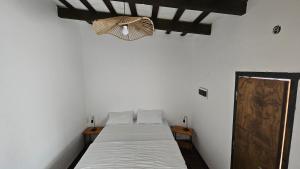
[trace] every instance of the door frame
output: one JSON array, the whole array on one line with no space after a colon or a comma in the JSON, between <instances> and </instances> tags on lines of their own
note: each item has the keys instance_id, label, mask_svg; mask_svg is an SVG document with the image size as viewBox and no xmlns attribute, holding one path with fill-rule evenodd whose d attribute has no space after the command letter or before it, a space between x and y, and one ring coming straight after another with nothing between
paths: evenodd
<instances>
[{"instance_id":1,"label":"door frame","mask_svg":"<svg viewBox=\"0 0 300 169\"><path fill-rule=\"evenodd\" d=\"M300 73L296 73L274 72L246 72L238 71L236 72L235 73L235 83L234 98L234 102L233 123L232 132L231 153L231 163L230 168L233 169L234 150L235 134L236 129L235 128L236 117L237 105L237 99L238 79L241 77L249 77L266 78L285 79L290 80L290 89L289 102L288 109L287 122L285 140L285 144L283 152L284 156L283 159L285 159L287 163L283 163L282 169L288 169L289 158L290 152L290 148L291 144L293 127L295 110L296 110L296 103L298 87L298 83L300 79Z\"/></svg>"}]
</instances>

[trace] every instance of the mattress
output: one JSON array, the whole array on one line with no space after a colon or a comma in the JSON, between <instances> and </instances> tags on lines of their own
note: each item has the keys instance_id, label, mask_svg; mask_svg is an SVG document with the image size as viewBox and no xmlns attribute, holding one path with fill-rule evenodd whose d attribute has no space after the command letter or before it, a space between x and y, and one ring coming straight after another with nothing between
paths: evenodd
<instances>
[{"instance_id":1,"label":"mattress","mask_svg":"<svg viewBox=\"0 0 300 169\"><path fill-rule=\"evenodd\" d=\"M136 124L126 125L111 125L104 128L95 140L89 147L75 168L76 169L187 169L186 165L176 141L174 139L168 125L165 122L164 124L154 125L140 125Z\"/></svg>"}]
</instances>

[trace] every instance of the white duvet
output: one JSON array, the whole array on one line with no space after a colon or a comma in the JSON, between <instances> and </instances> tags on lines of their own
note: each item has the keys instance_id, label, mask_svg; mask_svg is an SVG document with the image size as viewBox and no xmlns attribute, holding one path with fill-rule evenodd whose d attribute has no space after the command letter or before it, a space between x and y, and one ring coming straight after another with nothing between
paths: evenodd
<instances>
[{"instance_id":1,"label":"white duvet","mask_svg":"<svg viewBox=\"0 0 300 169\"><path fill-rule=\"evenodd\" d=\"M171 133L169 126L165 124L159 125L138 125L134 124L132 125L116 125L106 126L101 133L90 146L77 165L74 169L187 169L185 163L178 146Z\"/></svg>"},{"instance_id":2,"label":"white duvet","mask_svg":"<svg viewBox=\"0 0 300 169\"><path fill-rule=\"evenodd\" d=\"M94 142L98 142L119 141L140 141L161 140L174 140L174 138L169 126L165 121L163 124L149 124L145 125L141 124L117 125L111 125L107 126L101 131L100 135L96 138Z\"/></svg>"}]
</instances>

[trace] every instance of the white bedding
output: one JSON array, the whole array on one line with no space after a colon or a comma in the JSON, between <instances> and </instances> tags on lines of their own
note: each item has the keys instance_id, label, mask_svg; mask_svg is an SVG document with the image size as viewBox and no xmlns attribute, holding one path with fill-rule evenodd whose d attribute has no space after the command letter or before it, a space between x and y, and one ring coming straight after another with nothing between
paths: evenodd
<instances>
[{"instance_id":1,"label":"white bedding","mask_svg":"<svg viewBox=\"0 0 300 169\"><path fill-rule=\"evenodd\" d=\"M171 131L168 125L165 123L158 125L140 125L136 124L126 125L110 125L105 127L90 146L77 165L74 169L187 169L185 163L178 146L172 135Z\"/></svg>"},{"instance_id":2,"label":"white bedding","mask_svg":"<svg viewBox=\"0 0 300 169\"><path fill-rule=\"evenodd\" d=\"M176 142L172 140L159 140L155 141L141 141L119 142L105 142L95 143L91 144L87 151L78 164L75 169L186 169L185 162L179 150Z\"/></svg>"},{"instance_id":3,"label":"white bedding","mask_svg":"<svg viewBox=\"0 0 300 169\"><path fill-rule=\"evenodd\" d=\"M105 127L98 136L95 140L94 142L98 142L117 141L134 141L165 140L174 140L172 133L167 123L165 122L162 124L144 124L146 125L138 124L116 125L110 125Z\"/></svg>"}]
</instances>

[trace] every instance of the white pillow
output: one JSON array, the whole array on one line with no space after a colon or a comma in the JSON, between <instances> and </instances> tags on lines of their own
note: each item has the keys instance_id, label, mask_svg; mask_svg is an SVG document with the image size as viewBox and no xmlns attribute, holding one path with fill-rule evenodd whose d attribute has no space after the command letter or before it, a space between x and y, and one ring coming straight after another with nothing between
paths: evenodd
<instances>
[{"instance_id":1,"label":"white pillow","mask_svg":"<svg viewBox=\"0 0 300 169\"><path fill-rule=\"evenodd\" d=\"M106 125L121 124L132 124L133 122L133 116L134 112L132 111L125 111L123 112L110 112L108 116L109 116Z\"/></svg>"},{"instance_id":2,"label":"white pillow","mask_svg":"<svg viewBox=\"0 0 300 169\"><path fill-rule=\"evenodd\" d=\"M162 116L162 110L139 110L137 114L137 123L140 124L159 124L163 123Z\"/></svg>"}]
</instances>

